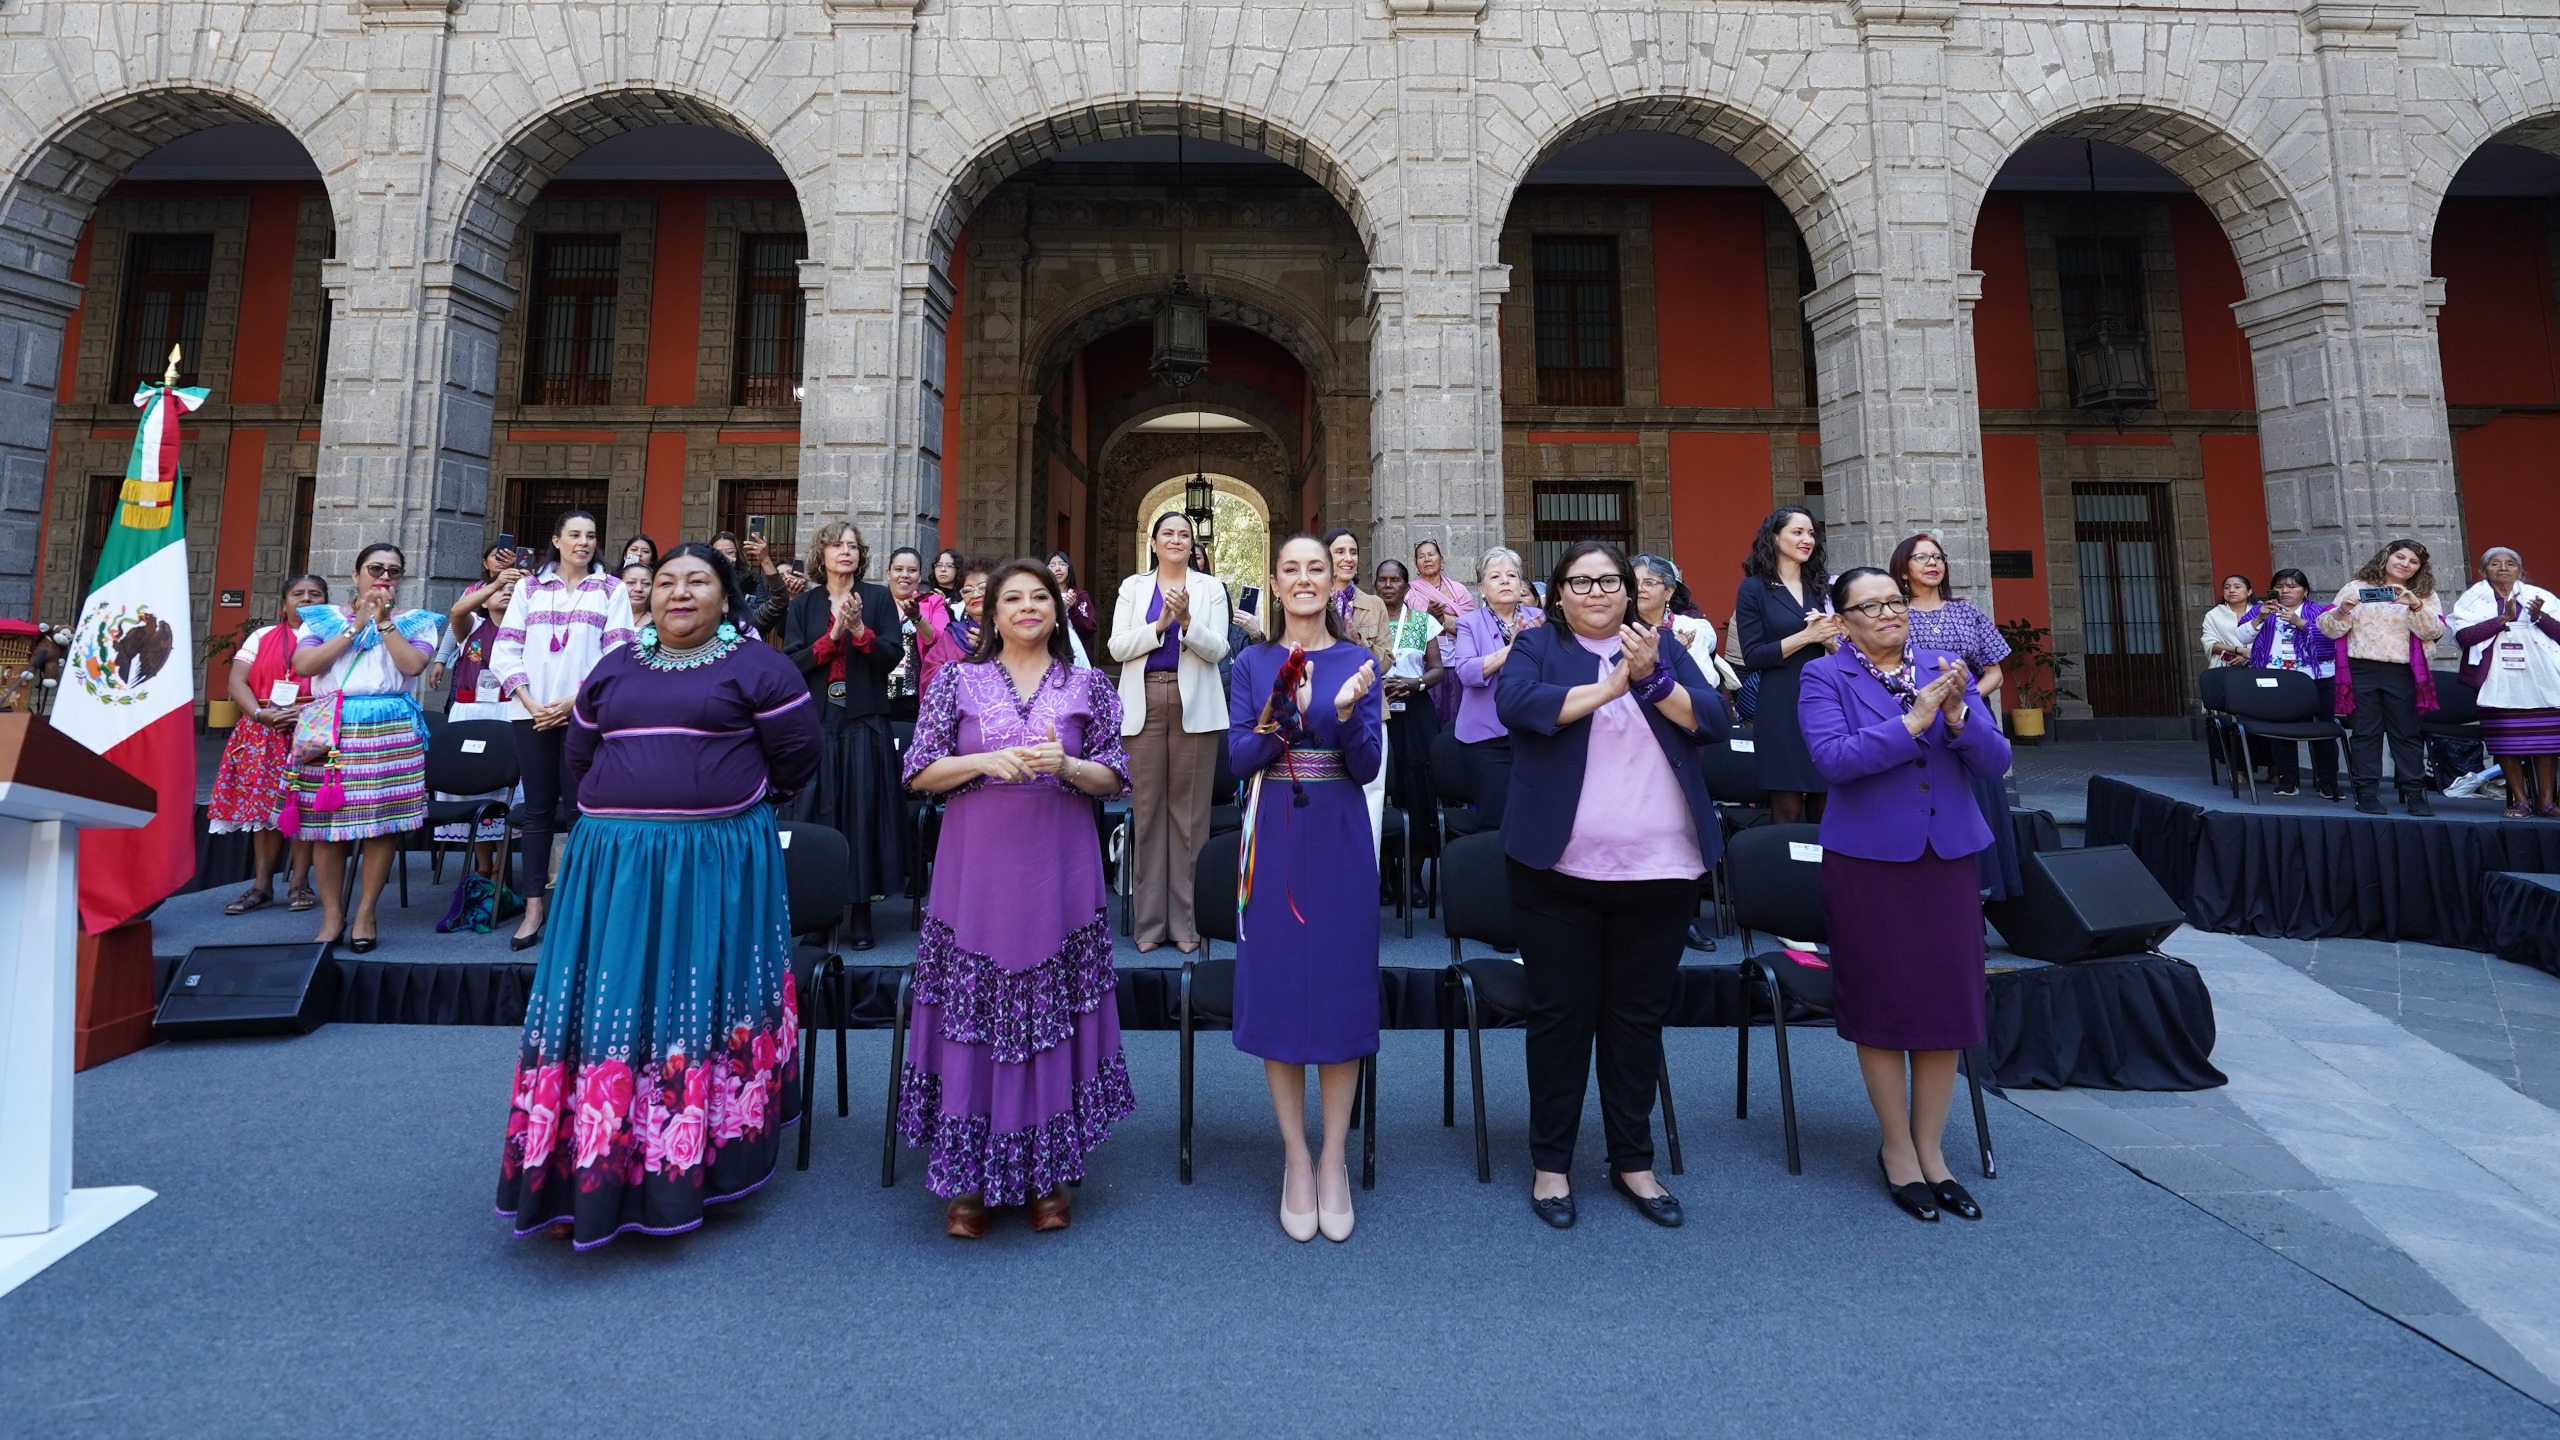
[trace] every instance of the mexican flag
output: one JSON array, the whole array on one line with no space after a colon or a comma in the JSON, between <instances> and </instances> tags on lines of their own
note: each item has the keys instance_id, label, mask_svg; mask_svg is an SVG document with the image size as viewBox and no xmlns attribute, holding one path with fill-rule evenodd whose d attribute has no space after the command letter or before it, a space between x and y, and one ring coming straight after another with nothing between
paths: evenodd
<instances>
[{"instance_id":1,"label":"mexican flag","mask_svg":"<svg viewBox=\"0 0 2560 1440\"><path fill-rule=\"evenodd\" d=\"M152 786L160 799L154 820L138 830L100 830L83 837L79 855L79 899L83 927L94 935L131 919L188 883L195 868L194 646L178 460L181 416L203 404L209 392L166 384L141 387L133 402L143 411L111 532L104 544L94 582L78 617L51 721L58 730Z\"/></svg>"}]
</instances>

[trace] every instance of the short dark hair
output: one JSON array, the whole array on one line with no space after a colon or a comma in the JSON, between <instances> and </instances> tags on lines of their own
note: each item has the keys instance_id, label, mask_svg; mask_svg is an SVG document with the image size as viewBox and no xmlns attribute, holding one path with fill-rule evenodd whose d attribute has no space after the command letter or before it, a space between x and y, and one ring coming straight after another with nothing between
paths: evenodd
<instances>
[{"instance_id":1,"label":"short dark hair","mask_svg":"<svg viewBox=\"0 0 2560 1440\"><path fill-rule=\"evenodd\" d=\"M701 559L711 568L722 587L724 610L734 608L739 596L735 571L726 557L705 542L685 542L663 555L652 567L652 572L679 558ZM618 576L625 567L618 567L614 573Z\"/></svg>"},{"instance_id":2,"label":"short dark hair","mask_svg":"<svg viewBox=\"0 0 2560 1440\"><path fill-rule=\"evenodd\" d=\"M1900 542L1891 553L1885 569L1907 596L1911 593L1909 570L1918 542L1927 541L1937 548L1941 556L1943 577L1937 590L1943 600L1955 599L1951 559L1942 543L1932 534L1921 532L1912 535Z\"/></svg>"},{"instance_id":3,"label":"short dark hair","mask_svg":"<svg viewBox=\"0 0 2560 1440\"><path fill-rule=\"evenodd\" d=\"M1825 543L1821 525L1804 506L1789 505L1775 508L1761 522L1743 565L1745 575L1775 585L1778 581L1776 537L1790 522L1791 517L1802 515L1813 525L1815 536L1814 549L1801 568L1814 584L1822 583L1826 568Z\"/></svg>"},{"instance_id":4,"label":"short dark hair","mask_svg":"<svg viewBox=\"0 0 2560 1440\"><path fill-rule=\"evenodd\" d=\"M1387 557L1380 560L1373 569L1373 577L1382 577L1386 569L1391 566L1410 584L1411 572L1404 562L1394 557Z\"/></svg>"},{"instance_id":5,"label":"short dark hair","mask_svg":"<svg viewBox=\"0 0 2560 1440\"><path fill-rule=\"evenodd\" d=\"M327 603L330 592L326 579L314 573L303 573L289 576L284 579L277 592L280 600L289 594L293 588L305 581L311 582L317 585L321 591L323 603Z\"/></svg>"},{"instance_id":6,"label":"short dark hair","mask_svg":"<svg viewBox=\"0 0 2560 1440\"><path fill-rule=\"evenodd\" d=\"M1002 637L998 634L993 615L996 599L1006 582L1017 574L1033 577L1052 600L1054 624L1044 647L1053 660L1071 666L1075 663L1069 638L1065 603L1054 578L1048 572L1045 560L1024 556L1005 562L990 571L984 602L985 618L979 623L976 643L967 659L970 664L993 661L1002 650Z\"/></svg>"},{"instance_id":7,"label":"short dark hair","mask_svg":"<svg viewBox=\"0 0 2560 1440\"><path fill-rule=\"evenodd\" d=\"M1571 545L1558 560L1548 580L1548 606L1562 606L1567 573L1580 559L1593 554L1605 555L1621 578L1623 606L1620 625L1634 623L1639 614L1637 598L1637 580L1632 563L1626 554L1613 543L1599 540L1582 540Z\"/></svg>"},{"instance_id":8,"label":"short dark hair","mask_svg":"<svg viewBox=\"0 0 2560 1440\"><path fill-rule=\"evenodd\" d=\"M1837 613L1845 611L1846 598L1855 583L1869 577L1886 578L1900 588L1900 581L1884 570L1869 566L1855 566L1832 579L1828 592L1828 597L1832 610Z\"/></svg>"},{"instance_id":9,"label":"short dark hair","mask_svg":"<svg viewBox=\"0 0 2560 1440\"><path fill-rule=\"evenodd\" d=\"M2287 567L2275 571L2270 578L2269 586L2270 590L2290 579L2308 593L2313 587L2306 573L2298 568Z\"/></svg>"}]
</instances>

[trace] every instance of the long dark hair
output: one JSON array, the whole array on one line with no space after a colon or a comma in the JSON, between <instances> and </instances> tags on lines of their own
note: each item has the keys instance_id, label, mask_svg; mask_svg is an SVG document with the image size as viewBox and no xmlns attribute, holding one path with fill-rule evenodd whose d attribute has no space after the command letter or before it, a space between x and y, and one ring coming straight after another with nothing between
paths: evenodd
<instances>
[{"instance_id":1,"label":"long dark hair","mask_svg":"<svg viewBox=\"0 0 2560 1440\"><path fill-rule=\"evenodd\" d=\"M945 547L937 552L924 574L922 588L926 591L942 595L956 610L962 585L967 574L968 557L956 547ZM947 587L935 578L935 573L946 560L950 562L953 572L952 580Z\"/></svg>"},{"instance_id":2,"label":"long dark hair","mask_svg":"<svg viewBox=\"0 0 2560 1440\"><path fill-rule=\"evenodd\" d=\"M1181 519L1192 542L1189 552L1196 557L1199 547L1188 514L1179 509L1168 509L1157 516L1151 524L1148 532L1147 565L1150 570L1160 569L1161 560L1156 550L1156 540L1169 520ZM1186 561L1186 569L1190 562Z\"/></svg>"},{"instance_id":3,"label":"long dark hair","mask_svg":"<svg viewBox=\"0 0 2560 1440\"><path fill-rule=\"evenodd\" d=\"M597 528L600 541L601 527L594 513L581 509L573 509L556 518L550 536L546 556L540 568L544 573L555 571L563 558L558 539L572 520L584 519ZM597 560L591 563L591 569L602 569L600 553ZM614 573L618 573L618 564Z\"/></svg>"},{"instance_id":4,"label":"long dark hair","mask_svg":"<svg viewBox=\"0 0 2560 1440\"><path fill-rule=\"evenodd\" d=\"M2365 584L2379 586L2394 583L2386 578L2384 567L2386 561L2393 552L2405 549L2413 552L2419 560L2418 569L2406 586L2411 592L2421 597L2432 595L2437 591L2430 558L2426 545L2413 538L2398 538L2385 543L2356 573L2356 579Z\"/></svg>"},{"instance_id":5,"label":"long dark hair","mask_svg":"<svg viewBox=\"0 0 2560 1440\"><path fill-rule=\"evenodd\" d=\"M1324 539L1310 532L1300 531L1285 538L1271 551L1273 576L1276 582L1277 567L1288 546L1303 541L1316 545L1325 555L1327 589L1321 611L1327 634L1335 641L1357 644L1332 600L1330 588L1332 576L1329 545ZM1286 612L1275 605L1271 624L1263 644L1267 647L1285 647Z\"/></svg>"},{"instance_id":6,"label":"long dark hair","mask_svg":"<svg viewBox=\"0 0 2560 1440\"><path fill-rule=\"evenodd\" d=\"M1567 571L1582 558L1594 554L1605 556L1621 579L1623 601L1620 625L1635 624L1639 617L1636 576L1631 562L1623 550L1610 542L1588 539L1572 544L1558 560L1548 580L1548 604L1551 611L1561 607L1568 592L1565 583Z\"/></svg>"},{"instance_id":7,"label":"long dark hair","mask_svg":"<svg viewBox=\"0 0 2560 1440\"><path fill-rule=\"evenodd\" d=\"M1802 577L1814 585L1820 585L1827 571L1825 544L1820 525L1806 507L1789 505L1776 508L1761 522L1743 566L1745 575L1774 585L1779 584L1777 537L1794 516L1803 516L1814 526L1815 538L1812 552L1801 565Z\"/></svg>"},{"instance_id":8,"label":"long dark hair","mask_svg":"<svg viewBox=\"0 0 2560 1440\"><path fill-rule=\"evenodd\" d=\"M367 562L377 553L388 552L398 557L405 571L405 554L398 545L389 542L374 542L362 548L353 562L353 572L360 573Z\"/></svg>"},{"instance_id":9,"label":"long dark hair","mask_svg":"<svg viewBox=\"0 0 2560 1440\"><path fill-rule=\"evenodd\" d=\"M1048 593L1053 605L1053 627L1044 645L1052 660L1073 667L1074 658L1068 632L1065 603L1053 576L1048 573L1045 560L1024 556L1004 563L989 574L985 592L985 618L978 623L979 632L968 663L992 662L1002 652L1003 642L994 620L998 595L1009 578L1018 574L1036 577L1037 583Z\"/></svg>"},{"instance_id":10,"label":"long dark hair","mask_svg":"<svg viewBox=\"0 0 2560 1440\"><path fill-rule=\"evenodd\" d=\"M616 555L615 574L624 568L624 560L634 545L646 546L650 558L648 562L653 568L662 557L659 544L645 532L636 534L630 538Z\"/></svg>"},{"instance_id":11,"label":"long dark hair","mask_svg":"<svg viewBox=\"0 0 2560 1440\"><path fill-rule=\"evenodd\" d=\"M1072 556L1062 548L1048 552L1047 561L1063 561L1067 569L1067 578L1064 583L1069 588L1080 588L1080 579Z\"/></svg>"},{"instance_id":12,"label":"long dark hair","mask_svg":"<svg viewBox=\"0 0 2560 1440\"><path fill-rule=\"evenodd\" d=\"M1919 532L1901 541L1890 554L1885 570L1908 598L1913 593L1909 577L1909 570L1917 544L1925 540L1937 548L1941 556L1942 578L1936 591L1942 601L1953 601L1956 597L1952 579L1952 563L1945 550L1943 543L1927 532Z\"/></svg>"}]
</instances>

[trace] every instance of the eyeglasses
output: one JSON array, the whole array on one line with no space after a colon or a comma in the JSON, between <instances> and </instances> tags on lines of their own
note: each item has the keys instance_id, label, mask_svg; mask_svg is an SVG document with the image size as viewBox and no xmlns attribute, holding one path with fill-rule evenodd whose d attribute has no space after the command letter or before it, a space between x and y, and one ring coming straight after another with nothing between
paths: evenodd
<instances>
[{"instance_id":1,"label":"eyeglasses","mask_svg":"<svg viewBox=\"0 0 2560 1440\"><path fill-rule=\"evenodd\" d=\"M1577 575L1565 577L1564 585L1572 594L1588 596L1596 591L1604 595L1616 595L1622 593L1624 588L1623 576L1615 574L1604 574L1599 576Z\"/></svg>"},{"instance_id":2,"label":"eyeglasses","mask_svg":"<svg viewBox=\"0 0 2560 1440\"><path fill-rule=\"evenodd\" d=\"M1927 563L1944 564L1946 558L1942 553L1928 552L1914 552L1909 558L1911 564Z\"/></svg>"},{"instance_id":3,"label":"eyeglasses","mask_svg":"<svg viewBox=\"0 0 2560 1440\"><path fill-rule=\"evenodd\" d=\"M1858 614L1871 621L1890 615L1903 615L1910 609L1907 599L1889 598L1870 601L1860 604L1843 607L1846 611Z\"/></svg>"},{"instance_id":4,"label":"eyeglasses","mask_svg":"<svg viewBox=\"0 0 2560 1440\"><path fill-rule=\"evenodd\" d=\"M374 564L368 564L362 568L365 575L378 580L398 580L404 577L405 572L403 568Z\"/></svg>"}]
</instances>

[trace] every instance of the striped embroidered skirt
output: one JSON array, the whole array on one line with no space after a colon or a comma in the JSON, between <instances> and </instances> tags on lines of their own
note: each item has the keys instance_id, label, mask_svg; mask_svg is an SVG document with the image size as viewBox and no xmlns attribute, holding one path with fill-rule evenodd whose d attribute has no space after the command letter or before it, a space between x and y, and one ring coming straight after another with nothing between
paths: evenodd
<instances>
[{"instance_id":1,"label":"striped embroidered skirt","mask_svg":"<svg viewBox=\"0 0 2560 1440\"><path fill-rule=\"evenodd\" d=\"M2486 750L2494 756L2560 755L2560 708L2504 709L2481 706L2478 711Z\"/></svg>"},{"instance_id":2,"label":"striped embroidered skirt","mask_svg":"<svg viewBox=\"0 0 2560 1440\"><path fill-rule=\"evenodd\" d=\"M304 766L299 769L292 784L300 808L301 840L348 841L387 836L421 827L426 813L424 738L416 707L406 696L350 696L344 701L340 726L338 777L345 801L337 810L314 811L310 805L325 778L324 766Z\"/></svg>"}]
</instances>

